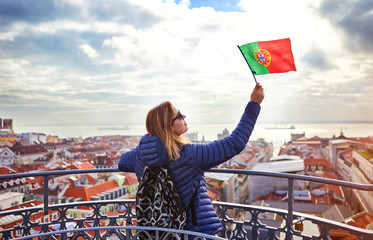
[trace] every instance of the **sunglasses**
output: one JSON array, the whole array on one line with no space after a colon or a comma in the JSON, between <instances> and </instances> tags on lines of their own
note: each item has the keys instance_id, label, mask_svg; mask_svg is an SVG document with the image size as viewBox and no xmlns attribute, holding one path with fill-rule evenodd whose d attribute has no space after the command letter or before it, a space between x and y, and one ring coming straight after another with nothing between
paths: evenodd
<instances>
[{"instance_id":1,"label":"sunglasses","mask_svg":"<svg viewBox=\"0 0 373 240\"><path fill-rule=\"evenodd\" d=\"M182 114L181 113L179 109L178 112L177 116L172 119L172 123L173 123L179 118L185 119L184 118Z\"/></svg>"}]
</instances>

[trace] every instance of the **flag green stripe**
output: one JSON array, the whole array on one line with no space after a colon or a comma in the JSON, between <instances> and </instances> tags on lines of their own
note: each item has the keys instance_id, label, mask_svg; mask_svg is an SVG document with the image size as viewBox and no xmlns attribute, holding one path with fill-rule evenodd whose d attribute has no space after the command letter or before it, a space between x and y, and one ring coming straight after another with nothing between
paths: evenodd
<instances>
[{"instance_id":1,"label":"flag green stripe","mask_svg":"<svg viewBox=\"0 0 373 240\"><path fill-rule=\"evenodd\" d=\"M258 63L254 57L254 51L258 49L260 47L259 46L258 42L252 42L254 43L250 43L240 46L240 48L251 69L255 75L268 74L270 73L266 67Z\"/></svg>"}]
</instances>

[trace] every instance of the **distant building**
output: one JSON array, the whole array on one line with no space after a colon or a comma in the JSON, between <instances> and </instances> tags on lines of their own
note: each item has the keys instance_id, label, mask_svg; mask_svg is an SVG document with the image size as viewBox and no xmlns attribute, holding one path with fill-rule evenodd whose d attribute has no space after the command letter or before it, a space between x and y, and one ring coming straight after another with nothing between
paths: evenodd
<instances>
[{"instance_id":1,"label":"distant building","mask_svg":"<svg viewBox=\"0 0 373 240\"><path fill-rule=\"evenodd\" d=\"M311 146L306 144L298 145L290 144L286 144L288 145L283 145L280 149L278 155L293 155L298 156L304 159L312 155L321 155L319 150L317 150Z\"/></svg>"},{"instance_id":2,"label":"distant building","mask_svg":"<svg viewBox=\"0 0 373 240\"><path fill-rule=\"evenodd\" d=\"M58 143L53 142L49 142L43 145L48 151L53 152L61 152L61 151L69 148L69 144L68 144L65 142L56 142Z\"/></svg>"},{"instance_id":3,"label":"distant building","mask_svg":"<svg viewBox=\"0 0 373 240\"><path fill-rule=\"evenodd\" d=\"M7 147L3 148L0 148L0 166L7 166L12 165L14 164L16 159L17 159L17 155L13 152Z\"/></svg>"},{"instance_id":4,"label":"distant building","mask_svg":"<svg viewBox=\"0 0 373 240\"><path fill-rule=\"evenodd\" d=\"M223 134L218 134L217 137L218 139L222 139L228 137L230 134L228 130L226 129L228 128L225 128L222 133Z\"/></svg>"},{"instance_id":5,"label":"distant building","mask_svg":"<svg viewBox=\"0 0 373 240\"><path fill-rule=\"evenodd\" d=\"M342 150L340 152L338 160L338 170L336 171L338 175L341 180L350 181L351 181L351 168L353 164L353 151L352 149Z\"/></svg>"},{"instance_id":6,"label":"distant building","mask_svg":"<svg viewBox=\"0 0 373 240\"><path fill-rule=\"evenodd\" d=\"M2 180L0 183L0 194L5 193L11 192L15 192L22 193L24 196L25 194L29 195L32 186L26 181L26 178L18 178L16 179L12 179Z\"/></svg>"},{"instance_id":7,"label":"distant building","mask_svg":"<svg viewBox=\"0 0 373 240\"><path fill-rule=\"evenodd\" d=\"M291 141L297 140L297 139L301 138L305 138L305 132L301 133L291 133Z\"/></svg>"},{"instance_id":8,"label":"distant building","mask_svg":"<svg viewBox=\"0 0 373 240\"><path fill-rule=\"evenodd\" d=\"M69 160L78 159L80 158L81 152L80 153L79 149L71 148L70 149L66 149L62 150L62 156L67 159Z\"/></svg>"},{"instance_id":9,"label":"distant building","mask_svg":"<svg viewBox=\"0 0 373 240\"><path fill-rule=\"evenodd\" d=\"M16 206L23 203L23 199L24 195L23 193L15 192L6 192L8 193L4 193L0 194L0 210L3 210L11 207Z\"/></svg>"},{"instance_id":10,"label":"distant building","mask_svg":"<svg viewBox=\"0 0 373 240\"><path fill-rule=\"evenodd\" d=\"M79 201L100 201L104 200L125 199L134 198L136 194L138 183L135 174L129 174L125 176L124 181L114 178L102 183L97 184L92 186L78 186L70 187L66 192L65 196L69 199L79 199ZM79 207L74 209L67 210L70 216L76 218L84 218L87 216L92 215L94 210L88 207L84 206ZM109 204L104 206L99 210L103 213L111 212L115 211L117 212L123 210L117 205Z\"/></svg>"},{"instance_id":11,"label":"distant building","mask_svg":"<svg viewBox=\"0 0 373 240\"><path fill-rule=\"evenodd\" d=\"M39 144L34 144L36 145L24 146L18 146L10 147L10 150L15 153L18 157L17 162L17 164L29 164L33 162L33 160L38 159L44 156L49 154L49 152L45 149L43 145Z\"/></svg>"},{"instance_id":12,"label":"distant building","mask_svg":"<svg viewBox=\"0 0 373 240\"><path fill-rule=\"evenodd\" d=\"M184 133L183 136L188 138L192 141L198 141L198 132L194 132L192 133Z\"/></svg>"},{"instance_id":13,"label":"distant building","mask_svg":"<svg viewBox=\"0 0 373 240\"><path fill-rule=\"evenodd\" d=\"M66 196L65 198L64 195L69 186L68 184L59 182L54 182L50 179L48 186L48 203L52 204L56 204L70 202L76 202L80 200L78 199L70 200L66 200ZM44 201L44 188L40 187L41 188L36 189L33 191L34 199L38 201Z\"/></svg>"},{"instance_id":14,"label":"distant building","mask_svg":"<svg viewBox=\"0 0 373 240\"><path fill-rule=\"evenodd\" d=\"M257 197L269 194L277 188L287 189L288 185L288 179L271 177L261 176L250 176L248 181L249 183L249 204L253 201L255 201ZM292 160L274 161L261 163L256 164L252 169L254 171L279 172L282 173L291 173L304 174L304 160L298 157ZM299 189L301 190L305 188L303 181L298 180L294 180L294 189ZM290 157L296 157L295 155Z\"/></svg>"},{"instance_id":15,"label":"distant building","mask_svg":"<svg viewBox=\"0 0 373 240\"><path fill-rule=\"evenodd\" d=\"M320 137L316 136L315 136L311 138L304 138L306 137L299 138L295 140L292 141L292 144L297 145L307 145L312 147L317 150L320 150L322 147L322 142Z\"/></svg>"},{"instance_id":16,"label":"distant building","mask_svg":"<svg viewBox=\"0 0 373 240\"><path fill-rule=\"evenodd\" d=\"M59 143L60 142L60 138L56 135L57 136L48 135L47 138L47 143Z\"/></svg>"},{"instance_id":17,"label":"distant building","mask_svg":"<svg viewBox=\"0 0 373 240\"><path fill-rule=\"evenodd\" d=\"M353 164L351 167L351 181L356 183L367 184L373 185L373 148L371 152L364 150L357 150L353 151ZM365 211L373 213L373 191L363 191L354 189L352 192L352 195L354 199L352 202L356 204L353 208L359 212L363 212Z\"/></svg>"},{"instance_id":18,"label":"distant building","mask_svg":"<svg viewBox=\"0 0 373 240\"><path fill-rule=\"evenodd\" d=\"M371 138L341 138L329 141L329 152L328 156L338 177L344 180L364 184L373 184L373 142ZM373 212L373 192L369 191L364 191L347 188L343 188L344 193L347 201L355 213L367 211L368 212Z\"/></svg>"},{"instance_id":19,"label":"distant building","mask_svg":"<svg viewBox=\"0 0 373 240\"><path fill-rule=\"evenodd\" d=\"M6 142L11 141L15 141L17 137L16 136L13 129L13 120L11 119L4 119L0 118L0 145L4 144Z\"/></svg>"},{"instance_id":20,"label":"distant building","mask_svg":"<svg viewBox=\"0 0 373 240\"><path fill-rule=\"evenodd\" d=\"M11 192L15 192L22 193L26 198L27 199L31 198L31 188L32 188L31 184L27 181L26 177L22 177L24 178L20 178L8 179L0 180L0 194ZM9 174L13 174L17 173L16 171L9 167L0 167L0 174L3 175Z\"/></svg>"},{"instance_id":21,"label":"distant building","mask_svg":"<svg viewBox=\"0 0 373 240\"><path fill-rule=\"evenodd\" d=\"M328 152L328 160L332 163L333 169L337 172L337 176L341 176L344 168L345 160L341 159L340 156L341 153L349 149L358 149L362 144L358 142L349 140L347 139L334 139L329 141Z\"/></svg>"},{"instance_id":22,"label":"distant building","mask_svg":"<svg viewBox=\"0 0 373 240\"><path fill-rule=\"evenodd\" d=\"M332 164L328 161L325 159L319 158L309 157L304 160L305 172L308 175L313 175L314 172L319 171L333 172Z\"/></svg>"},{"instance_id":23,"label":"distant building","mask_svg":"<svg viewBox=\"0 0 373 240\"><path fill-rule=\"evenodd\" d=\"M31 143L43 143L43 144L47 143L47 141L48 137L43 133L22 133L21 135L22 139L24 139L30 142Z\"/></svg>"},{"instance_id":24,"label":"distant building","mask_svg":"<svg viewBox=\"0 0 373 240\"><path fill-rule=\"evenodd\" d=\"M8 129L13 131L13 120L11 119L1 119L0 117L0 128L3 129Z\"/></svg>"},{"instance_id":25,"label":"distant building","mask_svg":"<svg viewBox=\"0 0 373 240\"><path fill-rule=\"evenodd\" d=\"M99 156L94 159L88 161L97 168L116 168L118 167L119 159L120 161L120 156L108 157L110 156Z\"/></svg>"}]
</instances>

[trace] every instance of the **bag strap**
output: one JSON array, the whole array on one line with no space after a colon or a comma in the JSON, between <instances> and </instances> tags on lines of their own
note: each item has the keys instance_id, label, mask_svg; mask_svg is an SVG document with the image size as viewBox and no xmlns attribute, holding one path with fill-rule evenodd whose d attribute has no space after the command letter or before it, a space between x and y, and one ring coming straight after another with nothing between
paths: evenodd
<instances>
[{"instance_id":1,"label":"bag strap","mask_svg":"<svg viewBox=\"0 0 373 240\"><path fill-rule=\"evenodd\" d=\"M186 211L188 214L190 209L191 211L192 217L192 221L193 225L197 225L197 220L195 208L194 202L194 198L198 190L198 187L197 187L194 192L194 194L193 194L189 203L186 209Z\"/></svg>"},{"instance_id":2,"label":"bag strap","mask_svg":"<svg viewBox=\"0 0 373 240\"><path fill-rule=\"evenodd\" d=\"M194 198L198 190L198 186L197 186L186 209L185 210L188 215L190 209L191 211L192 217L192 221L193 225L197 225L197 220L195 208L194 202ZM161 166L169 169L170 170L169 165L169 163L172 161L170 160L165 164ZM174 179L171 172L170 172L171 176L174 182Z\"/></svg>"}]
</instances>

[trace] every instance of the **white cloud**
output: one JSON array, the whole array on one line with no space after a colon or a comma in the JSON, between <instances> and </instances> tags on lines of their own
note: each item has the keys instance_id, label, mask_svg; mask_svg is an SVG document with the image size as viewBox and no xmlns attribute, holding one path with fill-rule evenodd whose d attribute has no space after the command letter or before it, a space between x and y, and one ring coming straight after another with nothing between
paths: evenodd
<instances>
[{"instance_id":1,"label":"white cloud","mask_svg":"<svg viewBox=\"0 0 373 240\"><path fill-rule=\"evenodd\" d=\"M10 81L0 78L3 88L0 93L7 94L11 91L19 91L18 97L23 99L21 86L28 86L33 95L23 98L31 104L30 99L66 106L64 112L70 117L74 114L88 115L94 111L96 116L87 119L105 119L96 115L113 112L109 121L124 118L135 123L141 122L148 109L163 100L169 100L190 114L189 120L196 122L236 122L249 98L254 82L250 71L236 46L246 43L290 37L298 71L281 74L257 76L257 80L264 86L266 93L261 116L261 121L307 121L349 119L368 120L367 116L354 109L371 110L370 94L373 84L369 74L373 72L371 64L363 51L352 55L343 45L343 34L317 12L321 1L242 1L238 4L245 12L218 12L209 7L189 9L189 0L177 5L174 1L153 0L126 1L138 14L145 13L153 18L146 23L141 19L118 20L121 16L102 15L90 12L90 2L81 1L77 3L84 11L80 19L54 19L43 22L16 22L0 33L0 40L27 47L30 36L36 39L33 46L19 50L25 61L21 64L16 57L2 57L0 70ZM63 56L71 65L59 65L60 55L76 46L89 57L74 55L74 51ZM352 84L362 79L369 82L366 87ZM18 43L17 39L27 39L26 44ZM16 105L7 97L7 106ZM64 115L59 113L59 121L64 121ZM110 11L110 0L104 10ZM352 111L354 115L345 115L345 111ZM332 109L347 109L333 113ZM68 0L64 4L76 4ZM46 58L42 63L37 60ZM351 100L346 104L346 98ZM61 45L66 47L58 49Z\"/></svg>"},{"instance_id":2,"label":"white cloud","mask_svg":"<svg viewBox=\"0 0 373 240\"><path fill-rule=\"evenodd\" d=\"M80 45L80 49L82 49L84 53L88 55L91 58L95 58L99 56L99 55L96 51L96 50L91 47L91 46L87 44L82 44L84 45Z\"/></svg>"}]
</instances>

